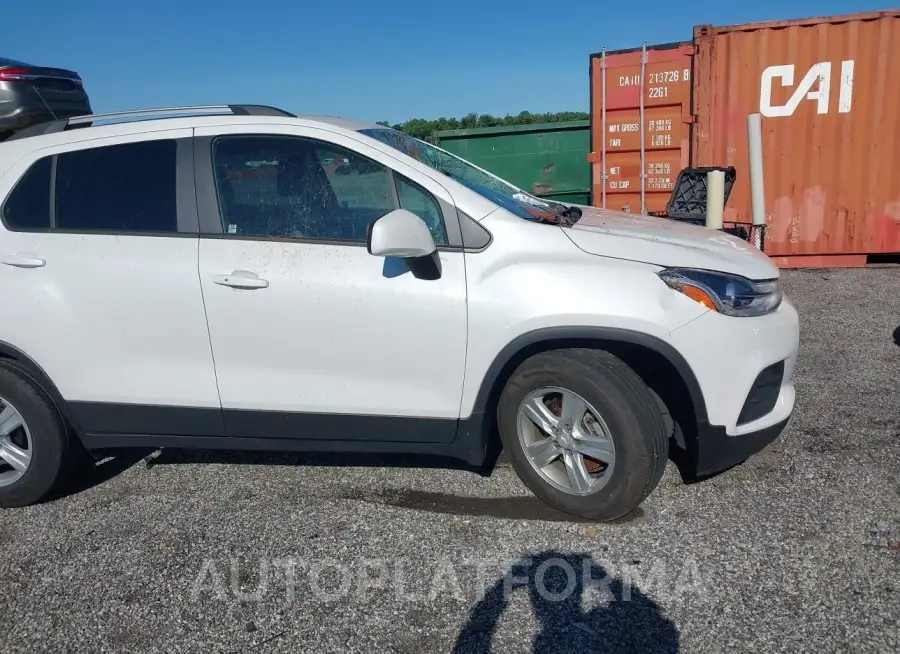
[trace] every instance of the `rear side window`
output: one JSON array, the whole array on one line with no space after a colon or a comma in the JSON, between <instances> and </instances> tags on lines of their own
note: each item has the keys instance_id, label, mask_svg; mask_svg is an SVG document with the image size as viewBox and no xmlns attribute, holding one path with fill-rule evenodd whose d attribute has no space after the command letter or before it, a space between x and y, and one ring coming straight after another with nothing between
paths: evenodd
<instances>
[{"instance_id":1,"label":"rear side window","mask_svg":"<svg viewBox=\"0 0 900 654\"><path fill-rule=\"evenodd\" d=\"M32 165L18 182L8 197L3 207L3 219L7 228L14 230L45 230L50 228L50 188L51 164L52 158L48 157L38 161Z\"/></svg>"},{"instance_id":2,"label":"rear side window","mask_svg":"<svg viewBox=\"0 0 900 654\"><path fill-rule=\"evenodd\" d=\"M55 228L62 230L73 230L141 232L177 232L176 185L176 158L177 146L175 140L155 140L95 148L61 154L57 156L55 199Z\"/></svg>"}]
</instances>

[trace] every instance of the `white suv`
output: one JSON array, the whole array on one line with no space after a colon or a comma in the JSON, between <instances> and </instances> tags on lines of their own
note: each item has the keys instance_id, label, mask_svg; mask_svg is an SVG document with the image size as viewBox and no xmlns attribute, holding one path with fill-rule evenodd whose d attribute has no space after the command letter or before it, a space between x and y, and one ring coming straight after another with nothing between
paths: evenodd
<instances>
[{"instance_id":1,"label":"white suv","mask_svg":"<svg viewBox=\"0 0 900 654\"><path fill-rule=\"evenodd\" d=\"M798 316L782 295L777 268L761 251L730 235L673 221L542 201L443 150L382 126L326 117L298 117L269 107L230 105L87 116L37 125L0 144L0 285L0 505L12 507L41 501L61 480L79 451L127 447L177 447L433 454L461 459L477 469L487 466L501 441L522 481L539 497L561 510L600 521L631 512L659 483L671 443L685 450L696 474L714 473L742 461L780 435L793 410L792 374L798 349Z\"/></svg>"}]
</instances>

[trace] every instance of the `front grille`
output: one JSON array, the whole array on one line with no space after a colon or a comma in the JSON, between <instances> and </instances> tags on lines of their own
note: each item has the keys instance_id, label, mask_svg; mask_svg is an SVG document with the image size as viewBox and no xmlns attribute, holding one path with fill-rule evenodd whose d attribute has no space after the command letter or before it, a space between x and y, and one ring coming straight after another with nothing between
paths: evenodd
<instances>
[{"instance_id":1,"label":"front grille","mask_svg":"<svg viewBox=\"0 0 900 654\"><path fill-rule=\"evenodd\" d=\"M737 425L745 424L764 416L773 410L778 399L784 372L784 361L781 361L766 368L759 374L749 392L738 419Z\"/></svg>"}]
</instances>

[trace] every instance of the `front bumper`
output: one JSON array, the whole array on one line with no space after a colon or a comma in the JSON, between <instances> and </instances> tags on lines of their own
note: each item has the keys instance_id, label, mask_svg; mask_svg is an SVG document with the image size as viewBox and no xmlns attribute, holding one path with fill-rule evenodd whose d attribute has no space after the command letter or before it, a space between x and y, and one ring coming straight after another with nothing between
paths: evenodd
<instances>
[{"instance_id":1,"label":"front bumper","mask_svg":"<svg viewBox=\"0 0 900 654\"><path fill-rule=\"evenodd\" d=\"M792 376L799 348L799 321L796 309L785 299L779 309L770 314L752 318L729 317L710 311L670 333L666 338L683 357L693 372L701 392L706 415L697 415L698 420L707 420L710 425L723 427L729 436L738 436L757 432L787 419L793 411L795 392ZM779 362L783 362L779 387L771 410L748 421L741 420L742 411L762 372Z\"/></svg>"},{"instance_id":2,"label":"front bumper","mask_svg":"<svg viewBox=\"0 0 900 654\"><path fill-rule=\"evenodd\" d=\"M696 450L691 452L694 464L693 472L700 477L711 475L726 470L743 462L769 445L780 436L789 422L790 417L779 422L754 432L744 434L740 436L728 436L724 428L703 423L698 425Z\"/></svg>"},{"instance_id":3,"label":"front bumper","mask_svg":"<svg viewBox=\"0 0 900 654\"><path fill-rule=\"evenodd\" d=\"M793 412L795 400L793 373L799 349L799 318L793 306L785 299L779 309L768 315L752 318L736 318L710 312L668 334L668 340L682 355L696 377L706 414L698 413L695 435L685 432L685 443L693 461L696 474L702 476L719 472L742 462L774 441L784 430Z\"/></svg>"}]
</instances>

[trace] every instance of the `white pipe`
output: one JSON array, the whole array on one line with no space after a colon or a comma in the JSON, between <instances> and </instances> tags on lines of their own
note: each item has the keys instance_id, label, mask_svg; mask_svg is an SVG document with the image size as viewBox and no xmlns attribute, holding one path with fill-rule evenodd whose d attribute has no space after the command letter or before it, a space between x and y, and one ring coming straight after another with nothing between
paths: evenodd
<instances>
[{"instance_id":1,"label":"white pipe","mask_svg":"<svg viewBox=\"0 0 900 654\"><path fill-rule=\"evenodd\" d=\"M748 134L749 174L752 216L752 222L753 226L766 225L766 219L763 168L762 139L761 132L761 116L758 112L747 116Z\"/></svg>"},{"instance_id":2,"label":"white pipe","mask_svg":"<svg viewBox=\"0 0 900 654\"><path fill-rule=\"evenodd\" d=\"M722 229L723 225L724 202L725 196L725 175L724 171L718 170L707 172L706 227L714 229Z\"/></svg>"},{"instance_id":3,"label":"white pipe","mask_svg":"<svg viewBox=\"0 0 900 654\"><path fill-rule=\"evenodd\" d=\"M645 41L642 46L640 65L640 103L639 108L640 156L641 206L641 214L646 214L645 185L646 178L645 149L645 117L644 98L645 88L644 88L647 59L647 45Z\"/></svg>"}]
</instances>

